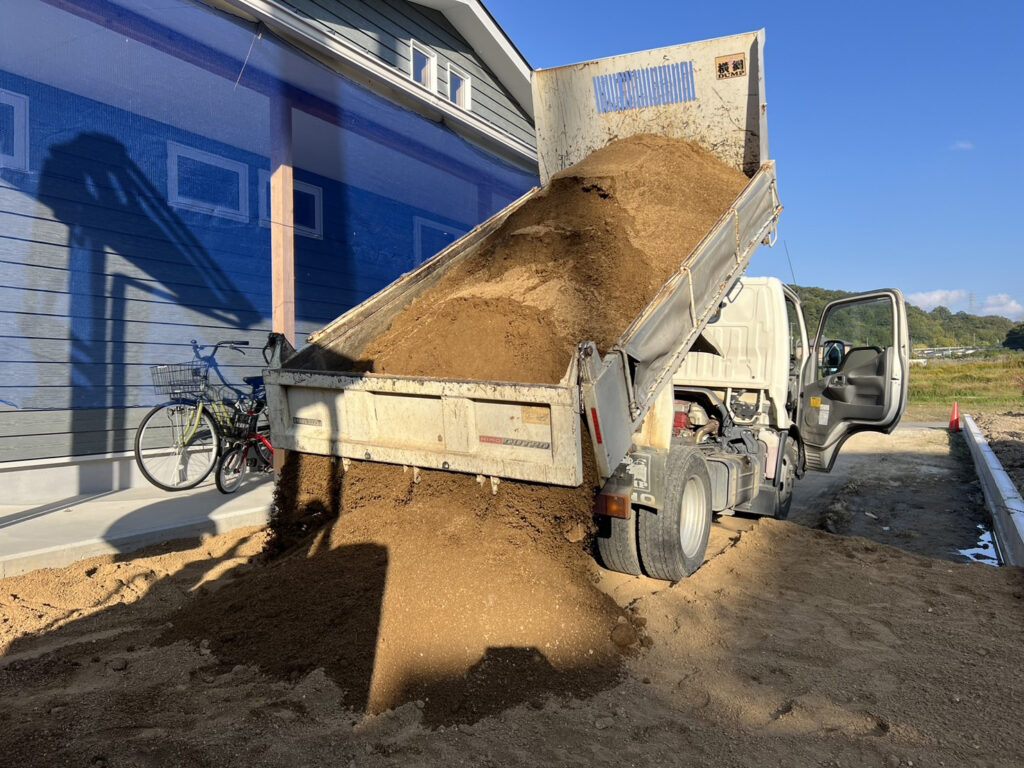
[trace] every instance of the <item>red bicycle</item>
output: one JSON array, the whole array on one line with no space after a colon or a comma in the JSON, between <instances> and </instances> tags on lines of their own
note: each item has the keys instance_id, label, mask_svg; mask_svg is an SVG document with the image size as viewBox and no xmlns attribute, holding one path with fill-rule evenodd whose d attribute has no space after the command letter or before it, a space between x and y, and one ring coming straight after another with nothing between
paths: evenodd
<instances>
[{"instance_id":1,"label":"red bicycle","mask_svg":"<svg viewBox=\"0 0 1024 768\"><path fill-rule=\"evenodd\" d=\"M228 494L236 492L248 472L272 472L274 450L270 440L269 427L266 417L266 397L262 377L247 377L242 380L252 388L252 396L240 399L235 404L235 411L232 415L232 428L218 462L215 477L216 487L223 493Z\"/></svg>"},{"instance_id":2,"label":"red bicycle","mask_svg":"<svg viewBox=\"0 0 1024 768\"><path fill-rule=\"evenodd\" d=\"M218 491L227 494L234 493L241 485L247 472L272 472L274 450L270 438L266 395L263 376L244 377L242 381L251 388L250 394L239 398L234 404L230 427L225 430L223 447L216 467L215 480ZM263 351L266 361L270 341Z\"/></svg>"}]
</instances>

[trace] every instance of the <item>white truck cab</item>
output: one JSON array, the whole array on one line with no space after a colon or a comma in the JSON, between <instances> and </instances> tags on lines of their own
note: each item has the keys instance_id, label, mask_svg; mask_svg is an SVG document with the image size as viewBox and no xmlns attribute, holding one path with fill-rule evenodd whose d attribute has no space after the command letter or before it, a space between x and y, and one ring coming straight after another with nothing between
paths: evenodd
<instances>
[{"instance_id":1,"label":"white truck cab","mask_svg":"<svg viewBox=\"0 0 1024 768\"><path fill-rule=\"evenodd\" d=\"M785 518L790 507L794 482L807 470L828 472L846 438L860 431L892 432L906 407L909 341L904 300L899 290L883 290L852 296L826 306L815 336L809 340L799 295L775 278L742 278L734 285L687 354L634 440L634 448L609 480L598 499L601 528L597 542L604 563L614 570L676 579L696 569L703 558L712 514L744 513Z\"/></svg>"},{"instance_id":2,"label":"white truck cab","mask_svg":"<svg viewBox=\"0 0 1024 768\"><path fill-rule=\"evenodd\" d=\"M720 312L704 329L701 343L692 348L673 378L676 402L686 403L688 396L713 395L721 415L736 425L749 428L764 447L766 456L765 479L774 480L780 444L786 435L800 446L802 456L794 471L831 469L842 443L852 434L865 430L889 432L896 427L906 405L908 342L905 307L899 291L880 291L854 296L830 304L823 314L817 335L809 342L801 304L797 293L774 278L742 278L727 296Z\"/></svg>"}]
</instances>

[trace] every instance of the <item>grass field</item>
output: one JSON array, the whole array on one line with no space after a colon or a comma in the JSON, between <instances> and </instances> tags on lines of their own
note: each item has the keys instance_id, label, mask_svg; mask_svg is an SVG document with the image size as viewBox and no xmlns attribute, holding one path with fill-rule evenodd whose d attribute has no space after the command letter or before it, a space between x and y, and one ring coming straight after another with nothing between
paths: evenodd
<instances>
[{"instance_id":1,"label":"grass field","mask_svg":"<svg viewBox=\"0 0 1024 768\"><path fill-rule=\"evenodd\" d=\"M961 412L975 413L986 412L1024 411L1024 355L1016 354L993 360L930 360L926 366L911 366L909 387L909 405L903 421L914 422L948 420L954 402L958 402Z\"/></svg>"}]
</instances>

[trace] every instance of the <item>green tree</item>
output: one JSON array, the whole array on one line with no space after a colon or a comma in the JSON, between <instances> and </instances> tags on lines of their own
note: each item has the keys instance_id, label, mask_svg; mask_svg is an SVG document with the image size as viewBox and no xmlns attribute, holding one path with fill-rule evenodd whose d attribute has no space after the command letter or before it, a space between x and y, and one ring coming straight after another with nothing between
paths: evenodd
<instances>
[{"instance_id":1,"label":"green tree","mask_svg":"<svg viewBox=\"0 0 1024 768\"><path fill-rule=\"evenodd\" d=\"M1010 349L1020 350L1024 349L1024 322L1011 328L1006 334L1003 346Z\"/></svg>"},{"instance_id":2,"label":"green tree","mask_svg":"<svg viewBox=\"0 0 1024 768\"><path fill-rule=\"evenodd\" d=\"M977 316L962 312L954 313L944 306L937 307L930 312L926 312L917 306L907 304L907 315L912 348L927 347L962 346L995 347L1004 345L1010 331L1015 326L1011 320L998 316ZM852 295L847 292L830 290L814 287L793 286L800 297L808 327L808 332L812 334L817 330L819 318L827 303Z\"/></svg>"}]
</instances>

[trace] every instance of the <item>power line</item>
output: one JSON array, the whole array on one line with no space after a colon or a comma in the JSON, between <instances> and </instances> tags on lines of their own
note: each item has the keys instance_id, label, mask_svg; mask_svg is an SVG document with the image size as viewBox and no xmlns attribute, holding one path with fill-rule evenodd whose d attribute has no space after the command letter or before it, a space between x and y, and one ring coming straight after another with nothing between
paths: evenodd
<instances>
[{"instance_id":1,"label":"power line","mask_svg":"<svg viewBox=\"0 0 1024 768\"><path fill-rule=\"evenodd\" d=\"M795 286L797 283L789 250L787 241L785 239L783 242L787 257L791 273L792 278L792 282Z\"/></svg>"}]
</instances>

